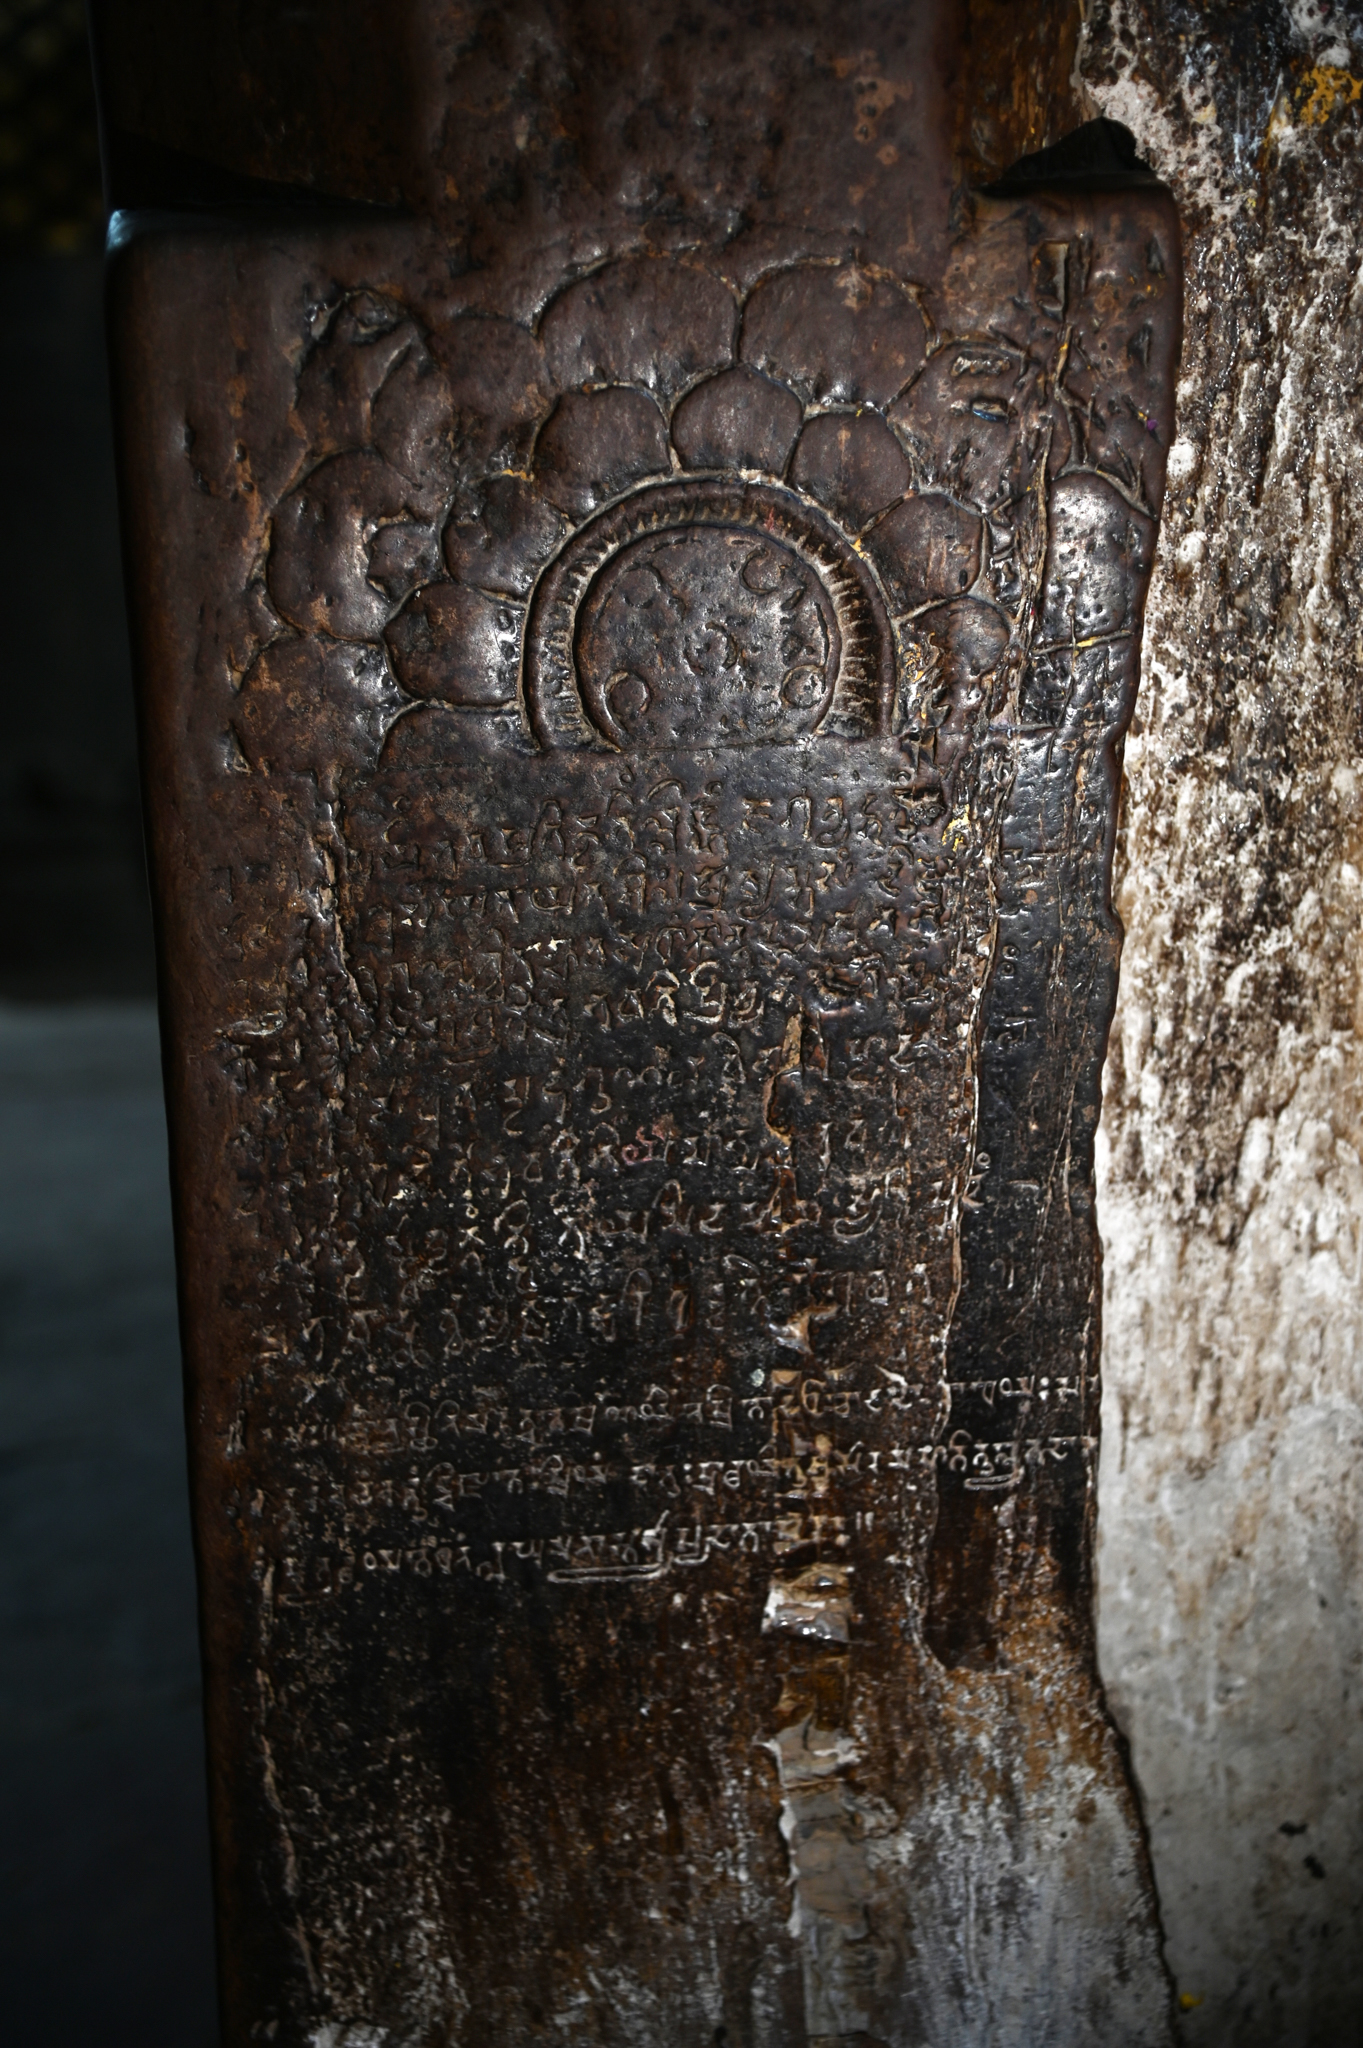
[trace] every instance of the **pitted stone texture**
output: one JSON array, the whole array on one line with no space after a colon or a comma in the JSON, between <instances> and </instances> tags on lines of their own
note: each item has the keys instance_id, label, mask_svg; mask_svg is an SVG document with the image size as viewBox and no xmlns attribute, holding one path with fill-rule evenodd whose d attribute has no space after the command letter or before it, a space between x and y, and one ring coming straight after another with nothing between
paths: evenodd
<instances>
[{"instance_id":1,"label":"pitted stone texture","mask_svg":"<svg viewBox=\"0 0 1363 2048\"><path fill-rule=\"evenodd\" d=\"M741 359L773 376L789 382L807 402L887 405L905 386L924 358L924 322L915 302L899 281L851 267L800 266L764 280L754 290L745 307L741 340Z\"/></svg>"},{"instance_id":2,"label":"pitted stone texture","mask_svg":"<svg viewBox=\"0 0 1363 2048\"><path fill-rule=\"evenodd\" d=\"M633 384L652 390L664 403L703 375L732 363L739 311L732 290L718 278L687 264L654 258L611 264L568 287L550 308L541 325L541 337L550 370L560 388L598 384Z\"/></svg>"},{"instance_id":3,"label":"pitted stone texture","mask_svg":"<svg viewBox=\"0 0 1363 2048\"><path fill-rule=\"evenodd\" d=\"M667 473L670 467L666 426L655 402L645 392L616 388L597 392L564 394L538 438L535 454L535 480L548 501L562 511L580 517L645 477Z\"/></svg>"},{"instance_id":4,"label":"pitted stone texture","mask_svg":"<svg viewBox=\"0 0 1363 2048\"><path fill-rule=\"evenodd\" d=\"M459 584L435 583L418 593L387 628L386 639L395 670L403 688L413 696L472 706L506 703L515 697L519 657L520 608Z\"/></svg>"},{"instance_id":5,"label":"pitted stone texture","mask_svg":"<svg viewBox=\"0 0 1363 2048\"><path fill-rule=\"evenodd\" d=\"M478 486L470 507L456 510L445 529L444 550L447 566L456 580L485 589L522 597L527 594L542 563L550 556L568 529L568 521L521 476L493 475Z\"/></svg>"},{"instance_id":6,"label":"pitted stone texture","mask_svg":"<svg viewBox=\"0 0 1363 2048\"><path fill-rule=\"evenodd\" d=\"M694 388L677 406L670 429L674 446L687 468L752 470L776 477L783 476L803 418L800 401L789 388L743 366L712 378Z\"/></svg>"},{"instance_id":7,"label":"pitted stone texture","mask_svg":"<svg viewBox=\"0 0 1363 2048\"><path fill-rule=\"evenodd\" d=\"M906 499L871 527L866 537L866 548L879 571L897 611L913 611L925 605L961 595L971 588L980 570L981 519L942 496L930 495Z\"/></svg>"},{"instance_id":8,"label":"pitted stone texture","mask_svg":"<svg viewBox=\"0 0 1363 2048\"><path fill-rule=\"evenodd\" d=\"M791 467L791 480L834 513L853 531L859 531L869 520L903 495L910 481L910 462L880 414L866 412L858 414L823 414L810 421L802 432Z\"/></svg>"},{"instance_id":9,"label":"pitted stone texture","mask_svg":"<svg viewBox=\"0 0 1363 2048\"><path fill-rule=\"evenodd\" d=\"M1042 642L1080 642L1133 630L1139 597L1132 587L1128 566L1134 557L1147 572L1153 560L1154 524L1131 507L1108 482L1091 474L1058 477L1052 491L1041 627Z\"/></svg>"}]
</instances>

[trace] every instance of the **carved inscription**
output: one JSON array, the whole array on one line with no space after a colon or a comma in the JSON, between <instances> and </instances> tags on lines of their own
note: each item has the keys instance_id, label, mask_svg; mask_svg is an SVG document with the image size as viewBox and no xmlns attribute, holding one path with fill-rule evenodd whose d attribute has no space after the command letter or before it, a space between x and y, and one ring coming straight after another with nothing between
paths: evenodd
<instances>
[{"instance_id":1,"label":"carved inscription","mask_svg":"<svg viewBox=\"0 0 1363 2048\"><path fill-rule=\"evenodd\" d=\"M215 1591L215 1711L246 1725L229 1797L233 1898L274 1887L241 2039L624 2043L962 2040L1009 2031L1004 2004L966 2009L938 1956L964 1925L998 1925L1022 1955L1051 1940L1016 1871L1045 1865L1071 1901L1107 1884L1140 1952L1103 1977L1104 2040L1145 2043L1160 1992L1134 1813L1093 1675L1087 1582L1099 1411L1092 1147L1118 940L1106 893L1117 776L1167 446L1178 271L1172 214L1161 196L974 198L911 253L902 206L874 249L791 206L751 241L743 207L602 236L591 206L552 228L554 180L534 186L539 224L461 252L390 224L229 258L257 294L259 416L242 425L226 341L158 442L191 466L157 532L210 521L213 575L159 726L195 830L175 1047L204 1484L199 1515ZM1066 2040L1062 2016L1029 1988L1027 2027ZM185 849L162 831L162 891ZM1065 1826L1026 1834L1047 1799Z\"/></svg>"},{"instance_id":2,"label":"carved inscription","mask_svg":"<svg viewBox=\"0 0 1363 2048\"><path fill-rule=\"evenodd\" d=\"M713 739L776 741L816 730L830 704L840 662L841 639L832 605L817 578L802 574L799 558L779 544L757 547L742 529L692 529L635 543L597 579L579 627L579 649L588 691L603 727L624 744L703 744Z\"/></svg>"},{"instance_id":3,"label":"carved inscription","mask_svg":"<svg viewBox=\"0 0 1363 2048\"><path fill-rule=\"evenodd\" d=\"M342 388L374 453L330 456L280 509L268 565L273 601L369 702L354 732L370 764L339 788L330 828L337 1056L312 1085L345 1128L344 1167L328 1199L326 1277L310 1267L305 1335L281 1296L264 1345L269 1434L304 1447L270 1352L309 1359L306 1405L329 1404L326 1457L344 1454L382 1394L395 1437L352 1487L293 1487L280 1539L289 1558L397 1555L541 1568L546 1543L652 1541L621 1573L659 1573L674 1535L722 1497L754 1554L849 1543L880 1523L880 1551L920 1570L940 1473L970 1496L1015 1488L1063 1457L1085 1467L1096 1413L1083 1357L963 1378L948 1358L963 1224L1007 1182L1015 1205L1032 1185L978 1137L981 1043L1024 1057L1041 1019L1009 997L1021 956L1006 904L1053 894L1052 865L1100 855L1108 801L1083 795L1077 764L1124 717L1149 527L1143 457L1119 422L1158 432L1136 399L1091 389L1083 323L1103 266L1087 243L1035 259L1015 232L1000 260L1020 266L1013 334L984 306L963 338L934 341L914 299L886 280L874 304L924 335L895 385L824 402L784 356L789 309L833 285L857 308L858 276L795 266L740 305L670 413L628 382L552 392L573 352L485 316L424 336L377 293L353 294L328 321L300 384L300 414ZM301 1180L312 1139L254 1027L236 1041L240 1078ZM287 720L307 640L269 645L247 679L240 747L268 770L267 689ZM1053 787L1041 841L1015 840L1023 790ZM1132 274L1136 308L1164 275L1148 241ZM1040 783L1018 771L1036 732L1049 765ZM633 268L631 293L663 288L661 263ZM405 1464L412 1414L424 1417L423 1462ZM544 323L566 334L574 286ZM1038 1433L1042 1401L1071 1411ZM439 1526L411 1550L417 1516Z\"/></svg>"},{"instance_id":4,"label":"carved inscription","mask_svg":"<svg viewBox=\"0 0 1363 2048\"><path fill-rule=\"evenodd\" d=\"M702 479L640 489L585 526L540 579L530 610L525 654L526 694L537 733L548 744L581 743L593 735L618 747L773 745L824 730L852 737L887 727L893 692L893 649L882 592L848 536L811 501L774 485Z\"/></svg>"},{"instance_id":5,"label":"carved inscription","mask_svg":"<svg viewBox=\"0 0 1363 2048\"><path fill-rule=\"evenodd\" d=\"M939 1444L956 1225L971 1174L969 1086L992 903L987 819L953 815L892 739L849 749L837 738L773 751L755 777L720 749L599 759L563 754L458 762L453 719L428 711L393 733L382 769L346 804L337 914L358 1038L335 1085L351 1164L331 1226L334 1243L367 1246L361 1302L318 1295L310 1340L334 1405L327 1451L362 1444L379 1374L402 1420L360 1488L320 1489L293 1512L308 1553L409 1548L418 1519L431 1519L455 1558L542 1566L546 1546L569 1541L651 1529L655 1551L620 1570L663 1570L674 1533L721 1509L753 1532L739 1550L769 1556L880 1527L896 1555L934 1461L977 1454ZM267 1428L308 1439L276 1379ZM260 1053L243 1051L245 1085L262 1086Z\"/></svg>"}]
</instances>

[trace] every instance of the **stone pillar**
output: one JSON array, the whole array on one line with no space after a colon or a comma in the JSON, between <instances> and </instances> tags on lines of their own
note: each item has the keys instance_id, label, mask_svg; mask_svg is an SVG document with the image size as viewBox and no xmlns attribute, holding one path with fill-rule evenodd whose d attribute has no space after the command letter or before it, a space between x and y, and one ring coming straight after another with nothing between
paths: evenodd
<instances>
[{"instance_id":1,"label":"stone pillar","mask_svg":"<svg viewBox=\"0 0 1363 2048\"><path fill-rule=\"evenodd\" d=\"M209 1690L228 2039L354 2048L444 2042L1106 2048L1165 2040L1169 2011L1146 1843L1094 1659L1091 1564L1100 1410L1094 1144L1120 934L1108 900L1118 776L1167 459L1182 297L1177 210L1118 129L1068 127L1076 27L1067 9L1001 29L993 6L601 7L338 9L326 26L249 7L193 15L120 0L102 15L124 497L152 815Z\"/></svg>"},{"instance_id":2,"label":"stone pillar","mask_svg":"<svg viewBox=\"0 0 1363 2048\"><path fill-rule=\"evenodd\" d=\"M1117 1028L1107 1066L1099 1211L1107 1251L1104 1438L1099 1522L1101 1663L1142 1787L1185 2040L1241 2048L1353 2040L1363 2002L1358 1892L1363 1558L1358 1531L1361 1172L1359 1162L1360 693L1358 472L1363 462L1358 238L1363 59L1356 8L1267 4L1224 10L1105 0L1090 9L1079 70L1092 107L1126 123L1176 196L1186 239L1186 323L1170 484L1150 603L1139 707L1127 744L1117 899L1126 930Z\"/></svg>"}]
</instances>

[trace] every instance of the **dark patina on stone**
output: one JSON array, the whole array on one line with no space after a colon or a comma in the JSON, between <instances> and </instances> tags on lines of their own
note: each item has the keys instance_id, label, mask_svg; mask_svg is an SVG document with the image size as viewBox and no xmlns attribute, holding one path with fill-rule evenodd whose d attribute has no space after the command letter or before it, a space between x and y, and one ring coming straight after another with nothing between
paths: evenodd
<instances>
[{"instance_id":1,"label":"dark patina on stone","mask_svg":"<svg viewBox=\"0 0 1363 2048\"><path fill-rule=\"evenodd\" d=\"M1098 1404L1093 1144L1119 937L1107 896L1117 777L1168 445L1179 306L1177 221L1158 186L953 191L948 15L866 7L849 57L836 9L799 27L707 9L668 91L707 111L704 140L665 149L644 120L637 48L603 61L594 11L549 9L541 64L515 8L447 51L450 104L493 107L436 148L446 197L415 217L131 224L115 278L115 318L164 961L231 2044L698 2043L1144 2043L1161 2038L1167 2001L1139 1821L1093 1667L1090 1566Z\"/></svg>"}]
</instances>

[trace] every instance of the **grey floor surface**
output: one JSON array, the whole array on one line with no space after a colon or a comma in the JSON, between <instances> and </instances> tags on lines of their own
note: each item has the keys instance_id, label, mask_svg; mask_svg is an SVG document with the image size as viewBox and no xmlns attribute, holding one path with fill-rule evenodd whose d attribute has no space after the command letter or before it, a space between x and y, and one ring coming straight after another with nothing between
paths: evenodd
<instances>
[{"instance_id":1,"label":"grey floor surface","mask_svg":"<svg viewBox=\"0 0 1363 2048\"><path fill-rule=\"evenodd\" d=\"M29 2048L210 2048L216 2038L202 1738L172 1257L155 1018L150 1004L0 1008L0 1792L0 2033Z\"/></svg>"}]
</instances>

